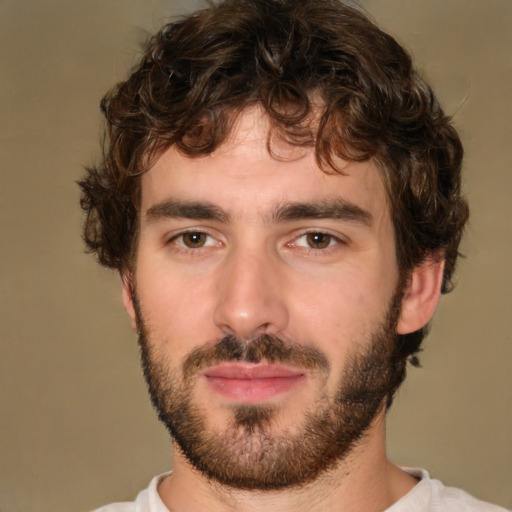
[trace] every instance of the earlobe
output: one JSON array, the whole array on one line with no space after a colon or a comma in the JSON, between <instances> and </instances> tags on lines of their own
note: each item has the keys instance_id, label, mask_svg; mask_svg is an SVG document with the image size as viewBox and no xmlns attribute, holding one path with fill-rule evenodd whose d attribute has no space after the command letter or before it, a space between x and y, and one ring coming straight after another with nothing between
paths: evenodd
<instances>
[{"instance_id":1,"label":"earlobe","mask_svg":"<svg viewBox=\"0 0 512 512\"><path fill-rule=\"evenodd\" d=\"M431 255L421 264L413 270L407 284L402 301L402 306L397 328L397 334L407 334L418 330L425 326L433 316L439 300L441 287L443 279L444 261L443 257L435 257L435 255Z\"/></svg>"},{"instance_id":2,"label":"earlobe","mask_svg":"<svg viewBox=\"0 0 512 512\"><path fill-rule=\"evenodd\" d=\"M137 326L135 310L133 299L132 278L132 274L127 271L123 271L121 274L122 288L122 294L123 302L125 309L129 316L131 320L132 329L137 332Z\"/></svg>"}]
</instances>

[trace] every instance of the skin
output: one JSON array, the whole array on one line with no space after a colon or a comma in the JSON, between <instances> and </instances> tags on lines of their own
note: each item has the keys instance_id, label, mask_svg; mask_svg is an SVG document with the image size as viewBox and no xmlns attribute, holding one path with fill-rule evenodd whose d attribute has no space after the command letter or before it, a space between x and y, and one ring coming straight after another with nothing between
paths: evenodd
<instances>
[{"instance_id":1,"label":"skin","mask_svg":"<svg viewBox=\"0 0 512 512\"><path fill-rule=\"evenodd\" d=\"M124 302L135 329L136 321L129 283L134 281L143 315L159 357L164 358L172 371L179 372L180 364L191 350L231 333L245 340L266 332L316 347L326 356L331 369L326 381L308 373L289 389L261 399L278 407L277 417L270 428L291 433L324 392L333 397L346 361L382 322L398 282L394 234L385 190L379 171L371 161L360 163L339 162L344 175L328 175L317 167L312 149L293 148L274 138L272 147L277 159L267 152L268 122L258 109L242 112L228 140L210 156L189 159L172 147L159 155L151 169L142 178L140 234L134 275L124 275ZM159 494L168 508L177 512L197 510L222 511L285 511L384 510L411 489L416 481L386 460L384 407L372 424L363 441L331 471L302 488L268 492L232 490L208 481L190 465L177 448L173 447L173 474L159 486ZM413 271L407 285L397 329L400 334L414 331L427 323L436 308L442 276L442 261L430 259ZM223 431L231 418L230 404L237 400L221 393L200 375L193 384L193 401L207 413L208 428ZM275 214L291 203L348 205L357 214L288 219ZM176 205L187 203L215 205L215 218L204 219L175 216ZM186 247L197 238L183 233L203 233L199 247ZM323 233L322 244L314 245L314 234Z\"/></svg>"}]
</instances>

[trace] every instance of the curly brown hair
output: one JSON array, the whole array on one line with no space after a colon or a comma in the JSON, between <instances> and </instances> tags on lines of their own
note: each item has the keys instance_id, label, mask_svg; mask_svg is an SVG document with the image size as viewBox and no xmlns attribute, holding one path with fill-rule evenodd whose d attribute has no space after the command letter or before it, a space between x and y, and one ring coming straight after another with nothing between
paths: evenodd
<instances>
[{"instance_id":1,"label":"curly brown hair","mask_svg":"<svg viewBox=\"0 0 512 512\"><path fill-rule=\"evenodd\" d=\"M226 0L164 26L146 45L144 56L127 80L116 85L100 103L108 125L102 163L87 169L87 175L80 183L82 194L81 204L87 215L83 234L89 250L96 253L101 264L123 271L131 267L136 242L141 173L146 172L154 155L172 145L189 156L209 154L226 140L237 114L249 106L258 105L267 113L273 128L290 143L314 147L318 163L325 172L339 172L334 162L336 157L355 161L374 160L383 172L394 223L398 264L404 276L431 254L443 255L445 262L442 292L449 291L463 228L468 216L468 206L460 191L460 173L463 150L458 135L427 84L418 76L406 51L390 36L382 31L358 11L336 0ZM425 331L399 337L400 350L405 358L417 352Z\"/></svg>"}]
</instances>

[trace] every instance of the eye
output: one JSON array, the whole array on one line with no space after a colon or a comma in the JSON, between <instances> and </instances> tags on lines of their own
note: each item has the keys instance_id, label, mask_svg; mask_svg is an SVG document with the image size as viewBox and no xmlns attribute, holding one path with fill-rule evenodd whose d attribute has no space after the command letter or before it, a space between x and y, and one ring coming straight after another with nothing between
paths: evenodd
<instances>
[{"instance_id":1,"label":"eye","mask_svg":"<svg viewBox=\"0 0 512 512\"><path fill-rule=\"evenodd\" d=\"M190 231L178 235L174 237L171 241L177 245L189 249L196 249L204 247L211 246L215 245L215 240L211 236L206 233L197 231Z\"/></svg>"},{"instance_id":2,"label":"eye","mask_svg":"<svg viewBox=\"0 0 512 512\"><path fill-rule=\"evenodd\" d=\"M330 234L323 232L310 232L302 235L296 239L294 245L300 247L306 247L312 249L325 249L340 243L340 240L336 237Z\"/></svg>"}]
</instances>

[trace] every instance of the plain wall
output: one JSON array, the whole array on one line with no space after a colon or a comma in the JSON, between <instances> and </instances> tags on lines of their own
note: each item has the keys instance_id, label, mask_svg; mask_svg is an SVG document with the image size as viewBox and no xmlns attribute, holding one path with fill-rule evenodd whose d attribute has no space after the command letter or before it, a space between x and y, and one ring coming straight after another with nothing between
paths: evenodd
<instances>
[{"instance_id":1,"label":"plain wall","mask_svg":"<svg viewBox=\"0 0 512 512\"><path fill-rule=\"evenodd\" d=\"M154 475L170 467L170 442L149 404L139 366L136 340L121 304L118 276L97 266L93 257L84 254L80 234L81 217L77 180L82 174L82 167L98 158L101 121L98 106L100 98L138 60L140 42L173 14L194 9L200 2L151 0L0 0L0 245L0 512L79 512L111 501L131 499ZM415 54L416 63L437 90L447 112L452 114L466 147L464 188L472 206L472 217L462 248L467 257L459 266L459 284L452 294L443 298L425 347L421 370L413 368L390 413L388 434L390 455L397 463L424 467L447 484L463 487L478 497L512 507L511 322L512 242L511 179L512 1L506 0L368 0L362 3L377 21Z\"/></svg>"}]
</instances>

